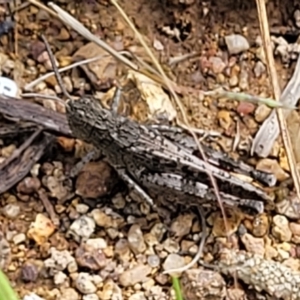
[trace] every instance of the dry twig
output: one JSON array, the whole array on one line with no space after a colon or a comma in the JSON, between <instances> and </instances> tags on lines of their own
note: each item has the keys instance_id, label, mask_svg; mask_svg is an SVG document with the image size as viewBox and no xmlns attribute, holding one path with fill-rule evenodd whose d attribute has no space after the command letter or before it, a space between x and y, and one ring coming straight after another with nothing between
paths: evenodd
<instances>
[{"instance_id":1,"label":"dry twig","mask_svg":"<svg viewBox=\"0 0 300 300\"><path fill-rule=\"evenodd\" d=\"M264 48L266 55L267 65L269 73L271 78L271 82L276 100L279 101L280 95L281 93L279 85L272 51L270 35L268 22L266 10L265 1L263 0L256 0L258 12L260 26ZM282 137L288 160L289 166L294 183L298 198L300 199L300 183L299 176L298 172L296 168L296 163L294 155L292 151L292 146L289 134L287 130L286 123L282 110L278 109L276 111L280 127Z\"/></svg>"}]
</instances>

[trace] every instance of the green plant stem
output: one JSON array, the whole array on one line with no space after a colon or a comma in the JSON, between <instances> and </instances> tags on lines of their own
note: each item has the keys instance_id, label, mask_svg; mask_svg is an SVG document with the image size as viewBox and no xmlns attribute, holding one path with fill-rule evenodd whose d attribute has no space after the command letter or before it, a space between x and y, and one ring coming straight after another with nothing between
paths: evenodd
<instances>
[{"instance_id":1,"label":"green plant stem","mask_svg":"<svg viewBox=\"0 0 300 300\"><path fill-rule=\"evenodd\" d=\"M182 292L181 291L180 282L178 277L173 276L171 277L172 279L172 284L175 292L176 300L183 300Z\"/></svg>"},{"instance_id":2,"label":"green plant stem","mask_svg":"<svg viewBox=\"0 0 300 300\"><path fill-rule=\"evenodd\" d=\"M19 300L16 293L15 292L12 288L8 279L4 273L0 270L0 300Z\"/></svg>"}]
</instances>

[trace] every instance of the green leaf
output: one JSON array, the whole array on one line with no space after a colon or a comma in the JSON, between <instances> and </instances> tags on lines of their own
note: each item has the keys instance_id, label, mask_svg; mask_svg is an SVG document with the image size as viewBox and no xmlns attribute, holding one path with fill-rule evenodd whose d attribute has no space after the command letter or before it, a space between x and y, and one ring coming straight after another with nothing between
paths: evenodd
<instances>
[{"instance_id":1,"label":"green leaf","mask_svg":"<svg viewBox=\"0 0 300 300\"><path fill-rule=\"evenodd\" d=\"M178 278L179 277L172 276L172 284L175 292L176 300L183 300L183 298L181 290L180 282Z\"/></svg>"},{"instance_id":2,"label":"green leaf","mask_svg":"<svg viewBox=\"0 0 300 300\"><path fill-rule=\"evenodd\" d=\"M12 288L8 279L4 273L0 270L0 300L19 300L16 293L15 292Z\"/></svg>"}]
</instances>

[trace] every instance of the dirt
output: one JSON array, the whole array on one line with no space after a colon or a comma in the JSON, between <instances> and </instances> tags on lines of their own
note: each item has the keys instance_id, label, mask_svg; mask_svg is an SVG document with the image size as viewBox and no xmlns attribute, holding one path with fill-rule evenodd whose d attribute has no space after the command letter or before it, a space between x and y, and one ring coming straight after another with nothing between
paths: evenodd
<instances>
[{"instance_id":1,"label":"dirt","mask_svg":"<svg viewBox=\"0 0 300 300\"><path fill-rule=\"evenodd\" d=\"M157 212L146 204L137 202L126 193L126 187L117 182L114 171L99 158L97 162L76 165L91 148L82 142L59 135L40 160L34 164L29 173L12 188L0 195L0 267L4 270L21 299L35 299L32 293L44 299L83 299L88 300L130 299L175 299L169 276L162 273L166 266L179 267L189 262L197 251L203 228L197 214L190 210L172 213L169 223L158 216ZM237 1L211 1L203 2L195 0L135 1L123 0L119 2L158 59L170 78L177 83L189 119L193 126L209 132L218 132L221 136L217 138L210 134L205 141L215 148L275 173L279 184L291 178L280 138L276 143L268 159L251 158L249 154L252 139L270 111L266 106L204 96L200 91L211 91L221 86L233 91L268 97L273 96L262 50L257 12L255 2ZM3 76L12 78L18 84L20 96L32 81L51 70L50 60L40 36L44 34L51 46L60 67L67 66L76 61L104 54L103 50L85 40L42 9L31 4L15 13L16 28L0 36L0 68ZM299 250L300 229L298 221L273 209L256 216L251 216L239 211L228 211L232 243L228 247L221 213L206 209L205 213L208 237L205 244L203 259L206 263L215 263L220 248L232 247L278 261L296 271L300 269ZM106 105L110 105L110 97L106 93L116 80L125 85L121 111L139 122L158 121L175 123L180 113L161 86L155 86L156 99L138 77L111 57L104 57L100 60L63 72L63 80L68 92L74 96L93 93ZM152 65L151 61L133 33L114 6L105 0L67 1L54 2L68 11L94 33L117 50L128 50ZM280 52L278 38L285 38L287 45L298 45L299 25L297 19L299 6L295 0L286 4L268 0L267 9L271 34L275 43L274 52L280 87L284 88L292 74L299 50L288 48ZM203 295L212 299L269 299L265 291L256 291L245 284L206 270L208 280L201 283L207 286ZM0 138L0 163L4 162L30 135L26 132ZM55 78L51 76L31 87L30 92L63 97ZM60 102L38 98L37 102L52 110L65 112ZM230 51L226 38L236 34L242 51L235 45ZM288 184L279 190L285 195L291 193ZM5 4L0 10L4 17L10 12ZM3 117L0 126L8 126L12 122ZM193 293L190 289L185 299L198 299ZM146 96L147 101L141 101L140 94Z\"/></svg>"}]
</instances>

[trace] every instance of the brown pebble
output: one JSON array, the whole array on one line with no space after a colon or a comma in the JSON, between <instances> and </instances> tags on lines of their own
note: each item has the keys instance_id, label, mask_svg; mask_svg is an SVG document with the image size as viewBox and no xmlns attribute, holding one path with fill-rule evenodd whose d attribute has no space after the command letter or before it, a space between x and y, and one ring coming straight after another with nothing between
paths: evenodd
<instances>
[{"instance_id":1,"label":"brown pebble","mask_svg":"<svg viewBox=\"0 0 300 300\"><path fill-rule=\"evenodd\" d=\"M267 172L275 175L278 181L282 182L288 178L289 178L289 174L284 171L279 164L276 159L263 158L265 159L262 159L257 163L256 168L257 170Z\"/></svg>"},{"instance_id":2,"label":"brown pebble","mask_svg":"<svg viewBox=\"0 0 300 300\"><path fill-rule=\"evenodd\" d=\"M249 115L247 114L251 114L253 113L255 109L255 105L251 103L247 102L240 102L236 109L238 113L242 116Z\"/></svg>"},{"instance_id":3,"label":"brown pebble","mask_svg":"<svg viewBox=\"0 0 300 300\"><path fill-rule=\"evenodd\" d=\"M38 178L32 177L26 177L18 184L17 189L18 192L27 195L29 195L36 191L40 188L41 184L40 180Z\"/></svg>"},{"instance_id":4,"label":"brown pebble","mask_svg":"<svg viewBox=\"0 0 300 300\"><path fill-rule=\"evenodd\" d=\"M68 40L70 37L69 31L64 27L62 27L60 32L56 38L59 40L64 41Z\"/></svg>"},{"instance_id":5,"label":"brown pebble","mask_svg":"<svg viewBox=\"0 0 300 300\"><path fill-rule=\"evenodd\" d=\"M210 218L212 218L213 222L212 234L217 237L224 237L228 234L230 235L234 233L238 230L240 223L241 223L242 215L240 212L231 210L227 210L226 212L227 220L227 224L229 232L226 233L224 220L223 215L219 212L215 212L210 215Z\"/></svg>"},{"instance_id":6,"label":"brown pebble","mask_svg":"<svg viewBox=\"0 0 300 300\"><path fill-rule=\"evenodd\" d=\"M31 54L34 60L37 60L40 55L45 49L46 48L44 43L40 41L36 41L32 42L30 49L31 53Z\"/></svg>"},{"instance_id":7,"label":"brown pebble","mask_svg":"<svg viewBox=\"0 0 300 300\"><path fill-rule=\"evenodd\" d=\"M71 139L64 137L59 137L57 138L58 144L65 150L63 151L69 152L73 151L75 144L75 139Z\"/></svg>"},{"instance_id":8,"label":"brown pebble","mask_svg":"<svg viewBox=\"0 0 300 300\"><path fill-rule=\"evenodd\" d=\"M233 122L233 121L231 117L230 112L225 110L220 110L217 115L218 121L221 127L225 130L227 130L232 126Z\"/></svg>"},{"instance_id":9,"label":"brown pebble","mask_svg":"<svg viewBox=\"0 0 300 300\"><path fill-rule=\"evenodd\" d=\"M124 261L129 260L131 251L130 250L128 241L125 239L121 239L117 241L115 245L115 255L122 261Z\"/></svg>"},{"instance_id":10,"label":"brown pebble","mask_svg":"<svg viewBox=\"0 0 300 300\"><path fill-rule=\"evenodd\" d=\"M76 194L77 194L85 198L89 198L93 199L107 195L111 193L118 179L116 174L114 170L106 163L102 161L98 162L90 162L86 164L79 174L76 181Z\"/></svg>"},{"instance_id":11,"label":"brown pebble","mask_svg":"<svg viewBox=\"0 0 300 300\"><path fill-rule=\"evenodd\" d=\"M41 171L46 175L51 175L53 174L54 166L53 164L47 162L45 163L41 166Z\"/></svg>"},{"instance_id":12,"label":"brown pebble","mask_svg":"<svg viewBox=\"0 0 300 300\"><path fill-rule=\"evenodd\" d=\"M261 123L267 118L271 111L271 110L272 109L267 106L263 104L262 104L258 106L255 112L255 118L256 122Z\"/></svg>"},{"instance_id":13,"label":"brown pebble","mask_svg":"<svg viewBox=\"0 0 300 300\"><path fill-rule=\"evenodd\" d=\"M49 238L49 240L52 246L56 248L56 249L60 251L67 250L69 245L69 242L67 241L62 233L56 232Z\"/></svg>"},{"instance_id":14,"label":"brown pebble","mask_svg":"<svg viewBox=\"0 0 300 300\"><path fill-rule=\"evenodd\" d=\"M82 245L76 249L75 254L76 262L77 262L79 266L83 267L96 271L101 269L105 267L107 262L106 258L104 254L101 249L95 249L94 247L87 245Z\"/></svg>"},{"instance_id":15,"label":"brown pebble","mask_svg":"<svg viewBox=\"0 0 300 300\"><path fill-rule=\"evenodd\" d=\"M40 63L44 63L50 60L48 52L46 50L41 53L40 54L37 58L37 61Z\"/></svg>"},{"instance_id":16,"label":"brown pebble","mask_svg":"<svg viewBox=\"0 0 300 300\"><path fill-rule=\"evenodd\" d=\"M266 235L269 229L269 220L267 215L265 214L260 214L255 217L253 221L253 228L252 232L255 237L261 237L265 235Z\"/></svg>"},{"instance_id":17,"label":"brown pebble","mask_svg":"<svg viewBox=\"0 0 300 300\"><path fill-rule=\"evenodd\" d=\"M295 253L297 258L300 258L300 247L298 244L295 249Z\"/></svg>"},{"instance_id":18,"label":"brown pebble","mask_svg":"<svg viewBox=\"0 0 300 300\"><path fill-rule=\"evenodd\" d=\"M25 202L28 202L30 200L30 196L29 195L25 195L20 193L17 193L17 196L18 200Z\"/></svg>"},{"instance_id":19,"label":"brown pebble","mask_svg":"<svg viewBox=\"0 0 300 300\"><path fill-rule=\"evenodd\" d=\"M21 272L21 279L25 282L34 282L37 280L39 273L39 271L36 265L30 262L26 262L22 267Z\"/></svg>"},{"instance_id":20,"label":"brown pebble","mask_svg":"<svg viewBox=\"0 0 300 300\"><path fill-rule=\"evenodd\" d=\"M155 276L155 280L161 285L165 285L169 282L169 278L166 274L162 274L160 273Z\"/></svg>"}]
</instances>

